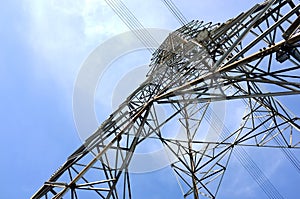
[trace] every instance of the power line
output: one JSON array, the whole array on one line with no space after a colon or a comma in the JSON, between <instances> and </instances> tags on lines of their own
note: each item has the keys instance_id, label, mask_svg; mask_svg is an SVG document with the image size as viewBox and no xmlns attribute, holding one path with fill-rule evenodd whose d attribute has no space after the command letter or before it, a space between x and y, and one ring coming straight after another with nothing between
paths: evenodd
<instances>
[{"instance_id":1,"label":"power line","mask_svg":"<svg viewBox=\"0 0 300 199\"><path fill-rule=\"evenodd\" d=\"M182 13L174 3L170 0L162 0L162 1L166 6L169 10L175 17L182 26L183 26L188 23L188 21L184 16Z\"/></svg>"},{"instance_id":2,"label":"power line","mask_svg":"<svg viewBox=\"0 0 300 199\"><path fill-rule=\"evenodd\" d=\"M149 32L139 21L127 7L122 1L118 0L105 0L106 2L118 16L124 23L137 37L144 45L146 47L147 47L151 54L155 51L152 48L159 45L159 44L153 37Z\"/></svg>"}]
</instances>

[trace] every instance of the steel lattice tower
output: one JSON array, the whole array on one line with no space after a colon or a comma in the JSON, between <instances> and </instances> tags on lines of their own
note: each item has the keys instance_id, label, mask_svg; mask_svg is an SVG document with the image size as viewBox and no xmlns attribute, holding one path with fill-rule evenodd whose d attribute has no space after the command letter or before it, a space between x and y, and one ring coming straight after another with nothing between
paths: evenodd
<instances>
[{"instance_id":1,"label":"steel lattice tower","mask_svg":"<svg viewBox=\"0 0 300 199\"><path fill-rule=\"evenodd\" d=\"M150 65L151 69L144 83L137 88L102 124L67 160L31 198L80 198L82 190L91 192L100 198L132 198L129 168L135 149L147 139L159 140L169 151L175 159L171 165L179 180L184 193L184 198L215 198L219 188L229 160L233 153L243 165L247 156L243 148L247 146L281 148L295 167L300 170L299 161L289 149L300 147L300 117L288 111L285 107L276 97L287 95L296 97L300 92L300 28L300 4L295 0L269 0L255 6L249 10L221 24L205 23L201 21L192 21L170 34L154 53ZM218 133L210 139L199 139L205 120L215 114L210 107L214 102L239 100L248 108L238 129L224 128L214 130ZM180 137L171 138L166 135L166 125L173 121L178 123L183 130ZM268 185L263 177L259 176L255 167L251 169L246 167L249 172L264 189ZM160 106L169 107L167 117L162 120L157 116L157 110ZM276 198L273 192L265 191L268 197ZM114 161L107 157L113 157Z\"/></svg>"}]
</instances>

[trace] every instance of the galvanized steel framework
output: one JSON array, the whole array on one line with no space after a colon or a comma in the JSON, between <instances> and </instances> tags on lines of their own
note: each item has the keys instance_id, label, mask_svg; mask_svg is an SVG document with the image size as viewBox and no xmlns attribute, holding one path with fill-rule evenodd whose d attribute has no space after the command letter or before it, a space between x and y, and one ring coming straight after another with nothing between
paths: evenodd
<instances>
[{"instance_id":1,"label":"galvanized steel framework","mask_svg":"<svg viewBox=\"0 0 300 199\"><path fill-rule=\"evenodd\" d=\"M101 198L132 198L130 179L128 169L136 147L146 139L152 139L159 140L176 159L171 165L179 180L184 193L183 198L215 198L219 189L224 174L231 155L235 155L243 165L247 155L242 147L248 146L281 148L295 167L300 170L299 160L291 153L290 148L300 148L300 119L285 108L275 97L287 95L294 96L300 94L300 55L299 2L290 0L269 0L255 6L249 10L221 24L205 23L201 21L192 21L170 34L153 55L150 71L144 83L132 93L120 107L105 120L95 133L85 141L31 198L80 198L82 192L90 192ZM205 120L214 113L210 107L213 102L239 100L248 107L241 124L237 129L222 128L216 129L217 135L214 140L208 139L198 139ZM262 187L269 198L281 197L266 181L265 177L256 172L257 168L248 168L249 172ZM176 121L181 125L184 136L173 138L168 137L163 127L172 121ZM162 120L157 116L157 110L161 106L169 109L167 117Z\"/></svg>"}]
</instances>

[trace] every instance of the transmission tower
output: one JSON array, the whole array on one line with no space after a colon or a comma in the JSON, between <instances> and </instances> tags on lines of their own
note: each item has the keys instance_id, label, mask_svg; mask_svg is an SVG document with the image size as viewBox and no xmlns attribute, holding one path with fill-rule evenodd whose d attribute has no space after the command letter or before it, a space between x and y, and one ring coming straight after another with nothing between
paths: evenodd
<instances>
[{"instance_id":1,"label":"transmission tower","mask_svg":"<svg viewBox=\"0 0 300 199\"><path fill-rule=\"evenodd\" d=\"M147 140L151 139L160 141L171 158L170 165L176 175L183 193L182 198L216 198L230 158L234 155L260 186L269 198L283 198L255 164L249 160L249 155L244 151L245 147L277 148L283 152L296 170L300 172L300 163L291 149L300 149L300 119L285 107L277 98L281 96L296 97L300 92L300 28L300 5L297 0L268 0L255 6L222 24L215 24L194 20L171 33L153 54L147 78L101 125L67 160L32 197L33 199L42 198L81 198L82 194L88 192L96 198L132 198L132 192L130 166L136 148ZM220 128L214 123L222 123L222 121L211 108L212 104L223 101L229 102L238 101L245 106L246 110L239 126L235 129L224 125ZM173 122L180 126L180 136L170 137L168 133L169 125ZM165 119L158 117L157 110L163 108L168 109ZM201 135L208 124L215 130L206 136Z\"/></svg>"}]
</instances>

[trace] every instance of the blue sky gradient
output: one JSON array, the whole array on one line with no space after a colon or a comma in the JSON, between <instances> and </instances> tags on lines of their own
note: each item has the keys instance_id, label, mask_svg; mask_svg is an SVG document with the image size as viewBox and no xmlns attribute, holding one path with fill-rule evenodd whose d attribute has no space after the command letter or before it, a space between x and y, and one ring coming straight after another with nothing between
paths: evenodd
<instances>
[{"instance_id":1,"label":"blue sky gradient","mask_svg":"<svg viewBox=\"0 0 300 199\"><path fill-rule=\"evenodd\" d=\"M81 65L90 52L108 38L128 30L126 27L103 1L55 0L50 1L26 0L12 0L4 2L0 9L0 22L1 26L0 35L1 46L0 51L0 89L1 93L0 116L1 121L0 130L2 136L0 149L2 153L0 174L2 178L0 188L1 198L29 198L51 175L81 143L73 120L72 103L73 88L76 77ZM222 0L182 1L176 0L175 3L189 20L196 19L217 22L223 22L261 1ZM277 155L286 161L278 163L276 158L271 166L265 162L260 161L263 157L267 157L275 151L267 150L262 153L254 150L250 153L280 191L287 198L297 198L300 193L297 189L299 176L294 169L281 154ZM123 1L145 27L161 28L173 30L181 26L159 0L149 1L125 0ZM220 190L220 198L266 198L258 186L233 158L224 179L224 185ZM136 174L138 182L135 194L140 198L140 194L151 193L163 183L165 188L159 192L155 193L155 198L179 198L180 190L175 179L172 179L170 171L164 169L153 173L141 174ZM139 189L139 186L148 188L147 190ZM286 186L287 179L290 186ZM256 157L258 152L261 157ZM243 181L239 180L243 175Z\"/></svg>"}]
</instances>

